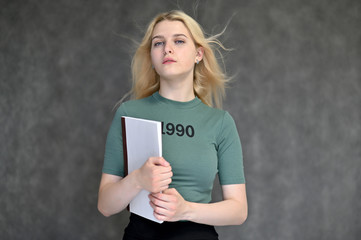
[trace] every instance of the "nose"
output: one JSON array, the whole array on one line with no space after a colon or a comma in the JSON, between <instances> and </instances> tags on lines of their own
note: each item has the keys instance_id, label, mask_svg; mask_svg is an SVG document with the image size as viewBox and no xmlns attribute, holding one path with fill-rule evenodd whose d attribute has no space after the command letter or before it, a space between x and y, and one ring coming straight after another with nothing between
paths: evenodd
<instances>
[{"instance_id":1,"label":"nose","mask_svg":"<svg viewBox=\"0 0 361 240\"><path fill-rule=\"evenodd\" d=\"M170 53L173 53L173 50L171 44L167 43L164 45L164 55L166 55Z\"/></svg>"}]
</instances>

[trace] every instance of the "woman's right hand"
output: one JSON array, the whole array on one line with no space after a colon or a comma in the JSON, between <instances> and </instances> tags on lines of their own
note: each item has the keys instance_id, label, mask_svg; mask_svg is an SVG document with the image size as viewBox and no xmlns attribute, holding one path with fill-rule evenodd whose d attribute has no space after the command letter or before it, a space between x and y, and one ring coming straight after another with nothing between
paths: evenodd
<instances>
[{"instance_id":1,"label":"woman's right hand","mask_svg":"<svg viewBox=\"0 0 361 240\"><path fill-rule=\"evenodd\" d=\"M169 188L168 187L171 182L171 178L173 175L171 167L169 163L162 157L150 157L138 171L138 182L140 187L152 193L157 193Z\"/></svg>"}]
</instances>

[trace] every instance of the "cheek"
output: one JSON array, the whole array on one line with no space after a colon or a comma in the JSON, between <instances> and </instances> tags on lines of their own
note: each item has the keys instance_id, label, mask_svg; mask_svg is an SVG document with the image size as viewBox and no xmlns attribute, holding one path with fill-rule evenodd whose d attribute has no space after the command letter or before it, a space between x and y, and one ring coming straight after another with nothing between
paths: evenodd
<instances>
[{"instance_id":1,"label":"cheek","mask_svg":"<svg viewBox=\"0 0 361 240\"><path fill-rule=\"evenodd\" d=\"M153 65L157 64L160 58L160 56L159 51L153 50L151 50L151 55L150 53L151 57L151 60L153 64Z\"/></svg>"},{"instance_id":2,"label":"cheek","mask_svg":"<svg viewBox=\"0 0 361 240\"><path fill-rule=\"evenodd\" d=\"M186 56L184 56L186 60L187 61L185 61L188 66L193 66L195 63L195 55L193 54L189 54Z\"/></svg>"}]
</instances>

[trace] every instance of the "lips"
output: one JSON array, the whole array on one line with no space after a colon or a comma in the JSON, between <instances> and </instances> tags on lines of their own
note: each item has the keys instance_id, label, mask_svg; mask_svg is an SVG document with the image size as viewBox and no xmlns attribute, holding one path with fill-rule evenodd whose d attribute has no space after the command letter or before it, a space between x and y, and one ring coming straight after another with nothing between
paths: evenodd
<instances>
[{"instance_id":1,"label":"lips","mask_svg":"<svg viewBox=\"0 0 361 240\"><path fill-rule=\"evenodd\" d=\"M167 64L177 62L171 58L166 58L163 60L163 64Z\"/></svg>"}]
</instances>

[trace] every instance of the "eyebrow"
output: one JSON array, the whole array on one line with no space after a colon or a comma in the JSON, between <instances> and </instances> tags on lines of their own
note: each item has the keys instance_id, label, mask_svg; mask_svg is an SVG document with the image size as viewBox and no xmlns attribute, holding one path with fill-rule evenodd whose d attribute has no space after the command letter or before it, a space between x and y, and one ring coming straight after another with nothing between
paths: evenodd
<instances>
[{"instance_id":1,"label":"eyebrow","mask_svg":"<svg viewBox=\"0 0 361 240\"><path fill-rule=\"evenodd\" d=\"M182 36L186 38L189 38L184 34L174 34L173 37L177 37ZM160 35L157 35L153 37L152 40L152 42L155 38L159 38L164 39L164 36Z\"/></svg>"}]
</instances>

